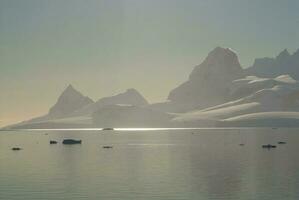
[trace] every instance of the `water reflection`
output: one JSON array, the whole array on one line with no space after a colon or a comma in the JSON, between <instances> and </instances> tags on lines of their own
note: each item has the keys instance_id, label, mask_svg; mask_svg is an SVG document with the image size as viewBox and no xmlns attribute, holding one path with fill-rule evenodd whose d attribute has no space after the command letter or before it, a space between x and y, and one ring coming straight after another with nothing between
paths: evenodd
<instances>
[{"instance_id":1,"label":"water reflection","mask_svg":"<svg viewBox=\"0 0 299 200\"><path fill-rule=\"evenodd\" d=\"M0 137L0 199L133 199L244 199L298 199L299 177L298 169L299 165L299 159L297 155L299 138L295 129L270 130L262 129L245 129L241 131L234 129L217 130L208 129L204 130L165 130L144 132L132 131L127 131L117 134L95 131L79 131L19 132L1 132ZM65 138L82 139L82 145L64 145L60 142ZM272 150L261 149L261 145L266 143L276 143L279 148ZM18 152L11 152L10 147L18 144L25 150ZM49 140L57 140L60 144L50 145ZM102 145L112 145L113 149L103 149ZM286 145L278 145L278 141L287 141ZM245 146L239 146L242 142Z\"/></svg>"}]
</instances>

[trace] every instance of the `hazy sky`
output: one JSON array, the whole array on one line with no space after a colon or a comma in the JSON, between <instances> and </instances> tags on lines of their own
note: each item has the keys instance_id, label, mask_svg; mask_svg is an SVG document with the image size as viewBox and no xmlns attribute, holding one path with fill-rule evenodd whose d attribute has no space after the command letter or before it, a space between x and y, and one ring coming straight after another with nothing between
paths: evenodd
<instances>
[{"instance_id":1,"label":"hazy sky","mask_svg":"<svg viewBox=\"0 0 299 200\"><path fill-rule=\"evenodd\" d=\"M46 113L49 107L54 104L58 96L69 83L82 92L95 100L101 97L115 94L129 88L133 87L140 91L151 103L164 100L170 90L186 79L193 67L201 62L211 49L217 46L230 47L237 51L243 68L251 65L255 57L273 56L286 47L292 52L299 48L299 0L294 0L0 0L0 126Z\"/></svg>"}]
</instances>

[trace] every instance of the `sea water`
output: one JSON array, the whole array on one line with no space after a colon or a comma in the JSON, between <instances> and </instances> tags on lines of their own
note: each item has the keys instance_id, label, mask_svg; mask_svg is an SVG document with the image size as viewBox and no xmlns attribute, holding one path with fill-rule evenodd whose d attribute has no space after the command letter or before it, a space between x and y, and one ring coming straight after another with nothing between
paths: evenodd
<instances>
[{"instance_id":1,"label":"sea water","mask_svg":"<svg viewBox=\"0 0 299 200\"><path fill-rule=\"evenodd\" d=\"M266 128L264 129L209 129L187 130L135 130L107 131L82 131L78 130L60 131L42 130L4 131L0 131L0 200L55 200L59 199L70 200L88 199L103 200L201 200L217 199L222 200L240 199L249 200L299 200L299 129L278 129ZM82 144L70 145L63 145L61 140L69 138L82 140ZM277 148L269 149L262 149L262 144L270 144L277 145ZM21 147L21 151L12 151L11 147ZM49 144L49 140L56 140L59 144ZM114 147L108 149L102 148L107 145ZM287 144L276 144L282 140Z\"/></svg>"}]
</instances>

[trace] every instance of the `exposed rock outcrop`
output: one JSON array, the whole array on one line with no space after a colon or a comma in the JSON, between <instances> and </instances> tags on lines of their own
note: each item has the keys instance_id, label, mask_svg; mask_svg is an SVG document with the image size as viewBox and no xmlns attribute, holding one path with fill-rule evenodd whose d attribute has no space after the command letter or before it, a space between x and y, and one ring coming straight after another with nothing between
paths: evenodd
<instances>
[{"instance_id":1,"label":"exposed rock outcrop","mask_svg":"<svg viewBox=\"0 0 299 200\"><path fill-rule=\"evenodd\" d=\"M285 74L290 74L291 76L297 80L299 80L299 49L293 54L291 55L285 48L277 57L273 58L267 58L269 57L261 58L257 58L252 66L246 69L246 73L249 75L253 75L263 77L273 78L280 75Z\"/></svg>"},{"instance_id":2,"label":"exposed rock outcrop","mask_svg":"<svg viewBox=\"0 0 299 200\"><path fill-rule=\"evenodd\" d=\"M85 96L84 96L71 85L69 85L63 92L58 99L58 100L54 106L50 108L49 113L48 115L52 118L57 118L64 117L77 110L84 107L85 106L94 103L89 97Z\"/></svg>"},{"instance_id":3,"label":"exposed rock outcrop","mask_svg":"<svg viewBox=\"0 0 299 200\"><path fill-rule=\"evenodd\" d=\"M193 107L199 107L204 108L226 102L228 98L229 87L232 81L244 77L243 70L240 65L238 58L235 52L234 53L231 49L218 47L211 51L205 60L199 65L195 67L190 76L188 81L171 91L168 97L169 100L175 103L184 104L190 109Z\"/></svg>"}]
</instances>

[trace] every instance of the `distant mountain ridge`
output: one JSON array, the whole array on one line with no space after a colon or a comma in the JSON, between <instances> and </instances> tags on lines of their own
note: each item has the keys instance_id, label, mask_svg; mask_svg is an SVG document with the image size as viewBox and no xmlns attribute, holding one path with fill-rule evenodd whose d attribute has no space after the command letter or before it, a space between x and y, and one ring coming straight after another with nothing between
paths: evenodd
<instances>
[{"instance_id":1,"label":"distant mountain ridge","mask_svg":"<svg viewBox=\"0 0 299 200\"><path fill-rule=\"evenodd\" d=\"M92 126L92 114L96 112L100 109L106 106L110 105L114 105L121 104L141 107L149 105L147 101L136 89L131 88L122 93L115 95L107 97L102 98L95 102L90 98L83 95L70 84L62 93L58 98L57 102L50 108L48 114L25 121L8 127L16 127L23 128L34 127L41 128L45 126L48 127L68 127L70 122L74 127L83 126ZM72 121L73 118L76 122Z\"/></svg>"},{"instance_id":2,"label":"distant mountain ridge","mask_svg":"<svg viewBox=\"0 0 299 200\"><path fill-rule=\"evenodd\" d=\"M69 85L62 93L59 97L57 102L54 106L50 108L49 113L50 116L55 118L60 117L78 116L83 115L91 114L96 111L100 108L107 105L125 104L129 105L138 106L144 106L149 105L147 101L137 90L132 88L128 89L124 92L119 94L102 98L95 102L88 97L84 96L71 85Z\"/></svg>"},{"instance_id":3,"label":"distant mountain ridge","mask_svg":"<svg viewBox=\"0 0 299 200\"><path fill-rule=\"evenodd\" d=\"M285 49L281 52L274 58L264 57L266 58L259 58L255 59L254 64L250 67L246 69L245 70L247 75L252 75L269 78L273 78L283 74L288 74L290 75L297 80L299 80L299 49L294 53L292 55L287 51L289 50Z\"/></svg>"},{"instance_id":4,"label":"distant mountain ridge","mask_svg":"<svg viewBox=\"0 0 299 200\"><path fill-rule=\"evenodd\" d=\"M50 109L48 114L10 127L15 128L40 128L71 127L176 127L227 126L268 126L272 125L287 126L299 126L299 82L293 77L299 75L299 70L297 66L299 59L299 50L292 55L286 50L282 51L276 58L270 58L256 59L253 67L244 70L240 65L237 54L232 50L228 48L217 47L211 51L202 63L194 68L187 81L170 91L168 98L165 102L151 104L135 89L129 89L122 93L102 98L95 102L82 94L70 85L62 93L54 106ZM262 76L255 75L261 72Z\"/></svg>"},{"instance_id":5,"label":"distant mountain ridge","mask_svg":"<svg viewBox=\"0 0 299 200\"><path fill-rule=\"evenodd\" d=\"M110 105L124 104L126 105L139 106L141 107L149 105L148 101L135 89L131 88L129 89L128 89L124 92L119 94L107 97L104 97L100 99L94 103L80 109L79 109L72 113L73 116L88 115L90 115L105 106Z\"/></svg>"}]
</instances>

